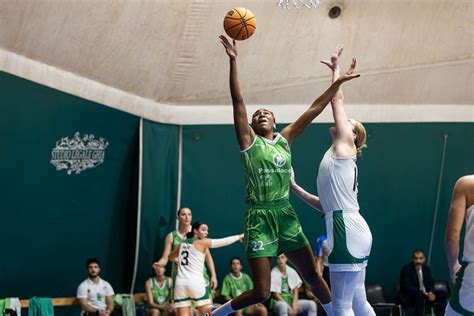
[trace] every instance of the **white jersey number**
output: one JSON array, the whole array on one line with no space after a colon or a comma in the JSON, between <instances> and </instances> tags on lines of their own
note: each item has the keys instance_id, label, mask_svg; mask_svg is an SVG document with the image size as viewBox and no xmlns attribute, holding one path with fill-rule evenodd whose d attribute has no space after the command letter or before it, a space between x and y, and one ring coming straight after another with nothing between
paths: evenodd
<instances>
[{"instance_id":1,"label":"white jersey number","mask_svg":"<svg viewBox=\"0 0 474 316\"><path fill-rule=\"evenodd\" d=\"M260 239L259 241L252 241L251 243L252 251L255 252L259 251L264 250L263 243Z\"/></svg>"}]
</instances>

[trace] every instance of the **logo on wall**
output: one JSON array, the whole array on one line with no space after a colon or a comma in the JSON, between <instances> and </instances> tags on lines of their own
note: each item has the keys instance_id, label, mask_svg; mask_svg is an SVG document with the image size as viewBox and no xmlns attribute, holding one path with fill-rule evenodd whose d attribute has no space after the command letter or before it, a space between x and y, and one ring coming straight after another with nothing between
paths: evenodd
<instances>
[{"instance_id":1,"label":"logo on wall","mask_svg":"<svg viewBox=\"0 0 474 316\"><path fill-rule=\"evenodd\" d=\"M57 171L65 170L69 176L73 173L78 174L87 169L95 168L104 162L105 154L105 150L109 144L107 140L101 137L97 139L93 134L85 134L81 137L79 132L76 132L73 138L64 137L57 141L55 146L52 150L50 163L55 166Z\"/></svg>"}]
</instances>

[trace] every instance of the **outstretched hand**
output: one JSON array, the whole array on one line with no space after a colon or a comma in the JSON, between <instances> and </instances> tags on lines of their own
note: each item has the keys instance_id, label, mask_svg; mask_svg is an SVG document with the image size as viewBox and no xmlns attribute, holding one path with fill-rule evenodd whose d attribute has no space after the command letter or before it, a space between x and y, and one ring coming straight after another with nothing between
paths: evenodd
<instances>
[{"instance_id":1,"label":"outstretched hand","mask_svg":"<svg viewBox=\"0 0 474 316\"><path fill-rule=\"evenodd\" d=\"M339 68L339 58L343 50L343 46L342 44L338 44L335 49L333 54L331 57L330 61L322 60L320 62L328 66L333 72L338 68Z\"/></svg>"},{"instance_id":2,"label":"outstretched hand","mask_svg":"<svg viewBox=\"0 0 474 316\"><path fill-rule=\"evenodd\" d=\"M354 74L354 71L356 67L356 59L354 58L353 57L352 62L350 68L344 74L340 76L338 80L342 81L343 82L348 81L352 79L360 77L360 74Z\"/></svg>"},{"instance_id":3,"label":"outstretched hand","mask_svg":"<svg viewBox=\"0 0 474 316\"><path fill-rule=\"evenodd\" d=\"M223 46L225 47L226 52L230 59L234 59L237 57L236 42L234 39L231 45L230 41L229 41L226 36L222 35L219 36L219 37Z\"/></svg>"}]
</instances>

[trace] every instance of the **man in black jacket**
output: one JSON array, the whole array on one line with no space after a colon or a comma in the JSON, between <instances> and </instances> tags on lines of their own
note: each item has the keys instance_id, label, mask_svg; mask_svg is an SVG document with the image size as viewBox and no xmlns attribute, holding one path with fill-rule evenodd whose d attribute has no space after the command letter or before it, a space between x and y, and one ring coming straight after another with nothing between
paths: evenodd
<instances>
[{"instance_id":1,"label":"man in black jacket","mask_svg":"<svg viewBox=\"0 0 474 316\"><path fill-rule=\"evenodd\" d=\"M425 256L422 250L415 250L412 254L412 262L411 262L403 267L400 274L400 289L399 298L402 305L405 306L415 307L415 316L424 315L424 311L425 305L429 306L442 299L441 297L437 297L434 290L434 284L429 267L425 265Z\"/></svg>"}]
</instances>

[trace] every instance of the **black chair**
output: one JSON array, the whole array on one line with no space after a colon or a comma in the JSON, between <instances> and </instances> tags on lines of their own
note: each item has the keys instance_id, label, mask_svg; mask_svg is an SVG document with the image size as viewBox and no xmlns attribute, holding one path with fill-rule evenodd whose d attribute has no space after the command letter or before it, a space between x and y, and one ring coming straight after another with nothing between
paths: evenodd
<instances>
[{"instance_id":1,"label":"black chair","mask_svg":"<svg viewBox=\"0 0 474 316\"><path fill-rule=\"evenodd\" d=\"M434 291L437 297L438 297L437 302L434 306L436 316L437 315L444 315L444 312L451 293L449 283L448 281L434 281Z\"/></svg>"},{"instance_id":2,"label":"black chair","mask_svg":"<svg viewBox=\"0 0 474 316\"><path fill-rule=\"evenodd\" d=\"M448 281L435 281L434 284L434 290L438 293L443 295L443 297L449 298L451 293L449 283Z\"/></svg>"},{"instance_id":3,"label":"black chair","mask_svg":"<svg viewBox=\"0 0 474 316\"><path fill-rule=\"evenodd\" d=\"M391 316L393 315L393 310L398 308L399 316L402 316L402 310L401 306L395 303L390 303L386 301L382 286L379 284L366 284L366 294L368 302L370 303L376 313L381 312L389 311Z\"/></svg>"}]
</instances>

